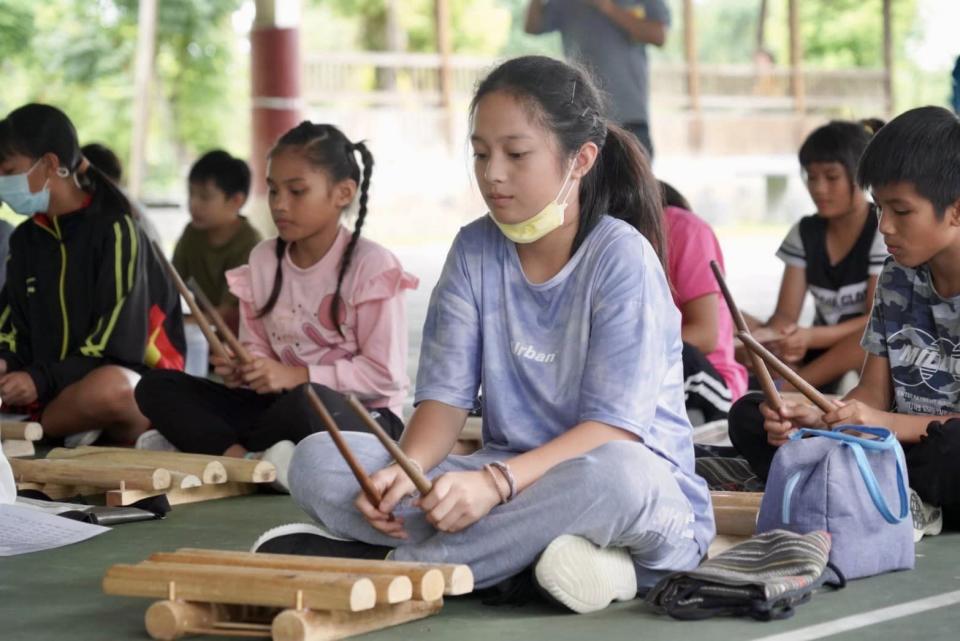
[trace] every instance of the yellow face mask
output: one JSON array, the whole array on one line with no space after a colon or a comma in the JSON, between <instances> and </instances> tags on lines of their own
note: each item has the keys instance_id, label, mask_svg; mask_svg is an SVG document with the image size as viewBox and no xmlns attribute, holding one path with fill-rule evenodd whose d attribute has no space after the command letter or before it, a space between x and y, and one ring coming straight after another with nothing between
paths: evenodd
<instances>
[{"instance_id":1,"label":"yellow face mask","mask_svg":"<svg viewBox=\"0 0 960 641\"><path fill-rule=\"evenodd\" d=\"M504 235L513 242L519 244L528 244L538 240L561 226L564 221L564 213L573 182L569 181L575 163L571 163L557 196L539 212L533 216L518 223L505 223L498 221L493 214L489 213L490 217Z\"/></svg>"}]
</instances>

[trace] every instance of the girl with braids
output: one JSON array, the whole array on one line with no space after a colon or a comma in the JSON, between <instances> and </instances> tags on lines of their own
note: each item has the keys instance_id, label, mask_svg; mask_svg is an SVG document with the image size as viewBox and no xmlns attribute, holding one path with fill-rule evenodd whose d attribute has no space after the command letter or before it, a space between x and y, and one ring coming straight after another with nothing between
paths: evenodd
<instances>
[{"instance_id":1,"label":"girl with braids","mask_svg":"<svg viewBox=\"0 0 960 641\"><path fill-rule=\"evenodd\" d=\"M185 346L179 297L131 212L130 204L112 182L82 156L73 124L63 112L49 105L29 104L12 111L0 124L0 198L15 211L32 218L18 227L11 237L6 286L0 294L0 396L5 407L18 406L42 422L46 436L66 439L69 444L89 442L102 435L110 441L131 444L149 425L138 409L132 392L140 375L152 368L182 369Z\"/></svg>"},{"instance_id":2,"label":"girl with braids","mask_svg":"<svg viewBox=\"0 0 960 641\"><path fill-rule=\"evenodd\" d=\"M691 430L684 407L680 319L663 269L660 191L635 137L607 121L596 89L582 70L547 57L529 56L502 63L479 85L471 110L476 179L490 213L463 228L455 240L431 300L424 331L414 413L399 445L432 479L432 491L409 502L415 488L371 435L347 434L350 446L384 497L377 506L358 493L355 481L327 435L314 435L299 443L290 466L291 494L320 525L289 525L267 533L254 546L258 551L372 557L469 564L479 587L492 586L533 566L533 579L555 600L577 612L597 611L613 601L630 599L668 572L696 567L715 532L707 485L695 475ZM483 389L483 448L470 456L450 455L480 385Z\"/></svg>"},{"instance_id":3,"label":"girl with braids","mask_svg":"<svg viewBox=\"0 0 960 641\"><path fill-rule=\"evenodd\" d=\"M232 456L262 457L277 464L279 486L285 487L286 466L295 443L324 427L305 397L306 385L311 384L343 429L366 430L346 404L345 394L357 395L389 433L397 438L403 428L400 416L408 385L406 374L407 333L403 292L417 286L417 279L405 272L396 258L383 247L360 236L367 214L373 159L364 142L353 143L332 125L304 122L282 136L269 154L267 177L271 213L280 236L260 243L250 253L249 263L226 273L231 292L240 300L240 339L255 358L247 365L211 357L223 384L168 371L145 378L135 390L138 403L155 428L174 446L183 451ZM346 230L339 220L356 197L360 205L353 233Z\"/></svg>"}]
</instances>

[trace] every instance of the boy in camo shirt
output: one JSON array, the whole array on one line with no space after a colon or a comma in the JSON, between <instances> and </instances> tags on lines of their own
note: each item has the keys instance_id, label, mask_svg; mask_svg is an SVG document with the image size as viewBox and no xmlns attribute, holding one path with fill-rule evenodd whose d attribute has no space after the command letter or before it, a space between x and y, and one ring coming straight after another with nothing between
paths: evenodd
<instances>
[{"instance_id":1,"label":"boy in camo shirt","mask_svg":"<svg viewBox=\"0 0 960 641\"><path fill-rule=\"evenodd\" d=\"M881 212L879 228L890 254L880 275L871 316L861 343L867 353L859 383L827 414L809 406L789 403L778 413L763 403L756 419L764 422L752 447L738 447L758 473L764 475L777 448L800 426L824 427L846 424L880 426L893 430L904 447L911 485L923 502L941 507L946 526L960 527L960 466L955 464L960 451L960 118L940 107L923 107L906 112L878 131L860 158L857 180L864 189L871 189Z\"/></svg>"}]
</instances>

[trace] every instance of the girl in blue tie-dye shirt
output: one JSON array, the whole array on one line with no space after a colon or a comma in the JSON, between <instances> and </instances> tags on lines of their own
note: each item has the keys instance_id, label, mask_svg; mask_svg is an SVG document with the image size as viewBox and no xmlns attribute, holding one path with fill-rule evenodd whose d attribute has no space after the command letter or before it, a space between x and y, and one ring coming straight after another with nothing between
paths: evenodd
<instances>
[{"instance_id":1,"label":"girl in blue tie-dye shirt","mask_svg":"<svg viewBox=\"0 0 960 641\"><path fill-rule=\"evenodd\" d=\"M464 227L456 238L432 298L424 330L414 414L401 441L402 449L433 478L432 491L409 502L415 488L372 436L347 433L350 446L384 497L378 506L357 493L356 483L326 435L311 436L298 446L290 470L291 493L304 509L326 528L285 529L263 539L259 550L354 556L390 555L393 559L470 564L480 587L493 585L534 565L534 579L556 600L578 613L604 608L610 601L630 599L667 572L695 568L715 533L707 487L694 473L691 430L684 408L679 317L663 269L660 194L646 158L633 137L605 119L597 92L582 70L546 57L525 57L503 63L478 87L471 114L476 178L490 214ZM479 387L483 386L483 448L470 456L450 455Z\"/></svg>"}]
</instances>

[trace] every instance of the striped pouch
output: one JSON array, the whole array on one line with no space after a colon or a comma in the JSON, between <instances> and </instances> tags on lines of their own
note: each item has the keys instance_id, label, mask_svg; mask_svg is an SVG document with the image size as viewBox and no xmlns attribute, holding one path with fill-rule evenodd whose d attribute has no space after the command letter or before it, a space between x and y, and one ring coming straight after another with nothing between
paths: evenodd
<instances>
[{"instance_id":1,"label":"striped pouch","mask_svg":"<svg viewBox=\"0 0 960 641\"><path fill-rule=\"evenodd\" d=\"M696 620L719 616L746 616L765 621L783 619L792 616L796 606L809 600L813 591L832 579L831 585L842 588L844 581L840 573L827 572L831 538L827 532L817 531L802 535L783 530L773 530L739 543L690 571L672 573L660 581L647 595L646 601L661 611L677 619Z\"/></svg>"}]
</instances>

